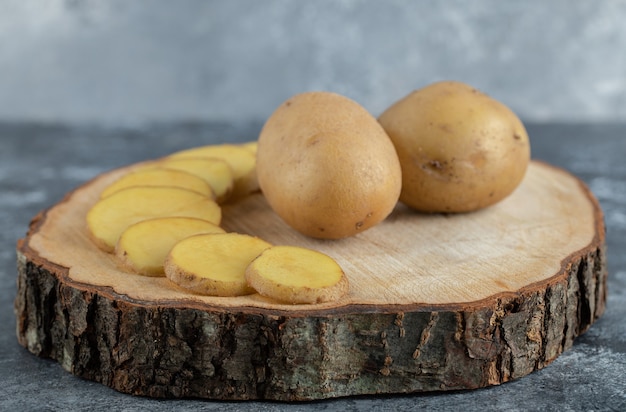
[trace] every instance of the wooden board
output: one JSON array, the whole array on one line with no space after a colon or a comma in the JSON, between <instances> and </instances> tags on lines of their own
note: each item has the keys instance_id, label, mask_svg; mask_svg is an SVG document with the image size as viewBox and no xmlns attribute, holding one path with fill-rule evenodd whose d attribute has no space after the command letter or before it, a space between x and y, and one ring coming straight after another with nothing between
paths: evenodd
<instances>
[{"instance_id":1,"label":"wooden board","mask_svg":"<svg viewBox=\"0 0 626 412\"><path fill-rule=\"evenodd\" d=\"M300 245L323 251L338 260L350 280L350 293L341 301L315 305L281 305L256 295L225 299L194 295L172 285L167 279L135 276L118 269L115 258L98 250L89 240L84 221L86 212L106 185L128 170L124 168L104 174L69 194L63 201L34 218L27 236L18 243L17 335L20 343L37 356L54 358L70 373L102 383L123 392L156 397L194 397L220 399L310 400L351 395L470 389L499 384L526 375L549 364L603 313L606 297L605 236L601 208L583 183L563 170L533 161L521 186L505 201L479 212L457 215L423 215L399 205L385 222L357 236L339 241L322 241L305 237L288 228L269 208L259 193L224 208L224 229L256 235L272 243Z\"/></svg>"}]
</instances>

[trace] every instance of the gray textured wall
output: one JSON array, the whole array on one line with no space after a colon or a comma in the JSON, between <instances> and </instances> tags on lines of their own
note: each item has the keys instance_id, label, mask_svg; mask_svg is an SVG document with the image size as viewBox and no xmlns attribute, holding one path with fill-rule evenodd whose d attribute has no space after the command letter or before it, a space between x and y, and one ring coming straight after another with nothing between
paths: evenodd
<instances>
[{"instance_id":1,"label":"gray textured wall","mask_svg":"<svg viewBox=\"0 0 626 412\"><path fill-rule=\"evenodd\" d=\"M0 119L112 123L121 124L177 120L257 120L266 118L280 102L293 94L311 89L337 91L358 101L375 114L411 90L440 79L456 79L472 84L509 105L525 120L594 121L626 119L626 0L577 1L567 0L500 1L496 0L455 1L407 0L377 1L342 0L291 1L283 0L178 1L74 0L0 0Z\"/></svg>"}]
</instances>

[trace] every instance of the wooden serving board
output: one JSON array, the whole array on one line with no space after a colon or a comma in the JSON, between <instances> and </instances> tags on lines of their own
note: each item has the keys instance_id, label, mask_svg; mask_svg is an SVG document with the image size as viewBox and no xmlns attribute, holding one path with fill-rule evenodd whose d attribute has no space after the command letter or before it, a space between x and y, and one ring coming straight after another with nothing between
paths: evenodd
<instances>
[{"instance_id":1,"label":"wooden serving board","mask_svg":"<svg viewBox=\"0 0 626 412\"><path fill-rule=\"evenodd\" d=\"M57 360L67 371L127 393L156 397L195 397L217 399L309 400L352 395L470 389L503 383L526 375L549 364L603 313L606 299L605 231L600 206L584 184L572 175L544 163L532 162L521 186L509 198L490 208L466 215L418 214L399 204L387 221L354 237L333 242L306 238L286 226L270 209L260 193L223 208L225 230L256 235L274 244L300 245L323 251L337 260L350 280L350 292L342 301L315 305L281 305L257 295L223 298L194 295L172 285L166 278L148 278L118 270L115 258L98 250L88 238L84 217L102 189L128 169L120 169L102 175L67 195L61 202L34 218L27 236L18 242L18 293L15 304L18 341L32 353Z\"/></svg>"}]
</instances>

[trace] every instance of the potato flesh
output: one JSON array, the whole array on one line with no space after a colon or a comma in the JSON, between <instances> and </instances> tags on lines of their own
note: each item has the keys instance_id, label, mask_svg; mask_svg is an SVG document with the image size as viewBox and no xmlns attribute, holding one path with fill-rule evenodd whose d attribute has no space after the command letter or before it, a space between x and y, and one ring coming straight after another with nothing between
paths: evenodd
<instances>
[{"instance_id":1,"label":"potato flesh","mask_svg":"<svg viewBox=\"0 0 626 412\"><path fill-rule=\"evenodd\" d=\"M309 249L291 246L275 246L266 250L250 264L246 270L246 278L249 284L262 295L276 300L295 304L314 303L320 303L338 299L348 292L348 281L340 266L330 257L322 253Z\"/></svg>"},{"instance_id":2,"label":"potato flesh","mask_svg":"<svg viewBox=\"0 0 626 412\"><path fill-rule=\"evenodd\" d=\"M227 162L233 171L234 183L233 198L239 198L258 190L258 184L256 176L256 160L255 153L242 145L228 144L222 144L220 145L209 145L185 150L174 153L169 156L171 158L180 158L199 157L218 158Z\"/></svg>"},{"instance_id":3,"label":"potato flesh","mask_svg":"<svg viewBox=\"0 0 626 412\"><path fill-rule=\"evenodd\" d=\"M131 187L117 192L99 201L91 207L87 214L87 227L94 241L103 251L112 252L121 234L130 225L146 219L160 217L191 217L203 219L219 225L221 218L221 209L211 198L189 190L173 187Z\"/></svg>"},{"instance_id":4,"label":"potato flesh","mask_svg":"<svg viewBox=\"0 0 626 412\"><path fill-rule=\"evenodd\" d=\"M165 271L166 277L181 287L201 294L215 296L238 296L254 293L254 289L250 288L246 282L245 273L246 267L264 250L272 245L256 237L234 233L199 235L190 237L179 242L171 249L165 264Z\"/></svg>"},{"instance_id":5,"label":"potato flesh","mask_svg":"<svg viewBox=\"0 0 626 412\"><path fill-rule=\"evenodd\" d=\"M165 217L145 220L129 226L121 235L115 248L115 252L125 268L135 273L147 276L164 276L164 262L173 246L180 241L193 235L213 233L224 233L223 229L213 223L202 219L183 217Z\"/></svg>"},{"instance_id":6,"label":"potato flesh","mask_svg":"<svg viewBox=\"0 0 626 412\"><path fill-rule=\"evenodd\" d=\"M101 198L107 197L114 193L126 188L140 186L173 186L194 191L208 197L215 197L212 188L203 180L197 176L180 170L173 170L165 168L156 168L152 169L140 170L126 174L105 188L101 194Z\"/></svg>"},{"instance_id":7,"label":"potato flesh","mask_svg":"<svg viewBox=\"0 0 626 412\"><path fill-rule=\"evenodd\" d=\"M181 287L197 293L216 296L237 296L254 293L255 289L250 286L247 279L247 270L255 259L273 245L255 237L233 233L228 234L218 226L221 219L221 210L214 200L216 191L210 184L211 179L218 179L217 194L226 193L232 185L232 169L226 162L207 157L194 157L198 153L194 150L184 154L134 166L132 171L104 189L100 200L89 209L86 220L88 231L97 246L107 252L115 252L122 269L146 276L166 276ZM347 279L336 262L325 255L311 250L285 247L275 249L281 251L277 262L267 258L259 260L256 269L251 269L251 278L261 279L260 285L267 297L293 303L315 303L339 298L348 291ZM250 142L237 147L250 153L254 156L258 147L257 142ZM207 163L225 165L229 173L222 174L219 167L208 172ZM247 178L254 175L254 181L245 186L249 189L256 184L255 166ZM178 184L177 176L181 179L189 177L193 184ZM212 152L212 147L200 148L202 153Z\"/></svg>"},{"instance_id":8,"label":"potato flesh","mask_svg":"<svg viewBox=\"0 0 626 412\"><path fill-rule=\"evenodd\" d=\"M321 288L331 286L337 283L342 275L342 271L333 259L328 259L320 253L311 250L293 247L277 246L267 253L253 265L255 270L262 274L267 280L291 287L302 287Z\"/></svg>"},{"instance_id":9,"label":"potato flesh","mask_svg":"<svg viewBox=\"0 0 626 412\"><path fill-rule=\"evenodd\" d=\"M241 146L251 151L256 154L258 146L258 141L249 141L251 142L243 143Z\"/></svg>"},{"instance_id":10,"label":"potato flesh","mask_svg":"<svg viewBox=\"0 0 626 412\"><path fill-rule=\"evenodd\" d=\"M222 203L226 201L233 191L234 181L233 171L228 163L222 159L206 157L185 157L183 158L164 158L156 164L161 167L178 170L193 174L202 179L212 188L217 202Z\"/></svg>"}]
</instances>

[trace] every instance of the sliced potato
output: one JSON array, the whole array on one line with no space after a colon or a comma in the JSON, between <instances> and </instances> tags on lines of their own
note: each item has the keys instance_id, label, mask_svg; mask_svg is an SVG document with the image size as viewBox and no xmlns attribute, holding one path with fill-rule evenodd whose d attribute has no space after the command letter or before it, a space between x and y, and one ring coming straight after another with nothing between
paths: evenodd
<instances>
[{"instance_id":1,"label":"sliced potato","mask_svg":"<svg viewBox=\"0 0 626 412\"><path fill-rule=\"evenodd\" d=\"M233 198L239 198L259 190L258 182L256 176L256 157L254 152L240 145L230 144L221 144L219 145L209 145L185 150L174 153L168 157L173 158L205 157L222 159L228 163L233 171L234 179L234 185Z\"/></svg>"},{"instance_id":2,"label":"sliced potato","mask_svg":"<svg viewBox=\"0 0 626 412\"><path fill-rule=\"evenodd\" d=\"M254 293L254 289L249 287L245 278L245 271L250 262L271 245L261 239L246 235L234 233L216 234L198 235L187 238L176 244L169 253L164 266L166 277L181 287L203 295L220 296L238 296Z\"/></svg>"},{"instance_id":3,"label":"sliced potato","mask_svg":"<svg viewBox=\"0 0 626 412\"><path fill-rule=\"evenodd\" d=\"M181 240L194 235L212 233L224 233L224 230L217 225L205 220L187 217L163 217L144 220L129 226L120 236L115 249L115 253L120 260L121 266L132 272L147 276L164 276L164 262L171 248Z\"/></svg>"},{"instance_id":4,"label":"sliced potato","mask_svg":"<svg viewBox=\"0 0 626 412\"><path fill-rule=\"evenodd\" d=\"M116 192L130 187L143 186L173 186L195 191L208 197L214 197L212 187L205 181L199 177L186 171L169 169L156 167L157 168L146 169L134 171L124 175L105 188L101 194L101 198L105 198Z\"/></svg>"},{"instance_id":5,"label":"sliced potato","mask_svg":"<svg viewBox=\"0 0 626 412\"><path fill-rule=\"evenodd\" d=\"M258 141L251 141L249 142L248 142L241 144L241 146L251 151L256 154L256 153L258 146Z\"/></svg>"},{"instance_id":6,"label":"sliced potato","mask_svg":"<svg viewBox=\"0 0 626 412\"><path fill-rule=\"evenodd\" d=\"M224 159L205 157L174 158L166 157L158 162L157 165L170 169L174 169L184 171L195 175L206 181L213 190L217 203L222 203L226 201L233 191L234 181L234 175L231 167Z\"/></svg>"},{"instance_id":7,"label":"sliced potato","mask_svg":"<svg viewBox=\"0 0 626 412\"><path fill-rule=\"evenodd\" d=\"M99 201L91 207L86 216L88 230L93 240L99 248L108 252L112 252L122 232L130 225L146 219L158 217L195 217L219 224L221 220L221 209L217 203L209 197L190 190L174 187L151 187L132 187L121 190Z\"/></svg>"},{"instance_id":8,"label":"sliced potato","mask_svg":"<svg viewBox=\"0 0 626 412\"><path fill-rule=\"evenodd\" d=\"M349 288L348 280L338 263L330 257L320 252L300 247L288 246L275 246L264 251L246 268L246 279L249 285L262 295L280 301L295 304L307 304L319 303L337 300L346 294Z\"/></svg>"}]
</instances>

